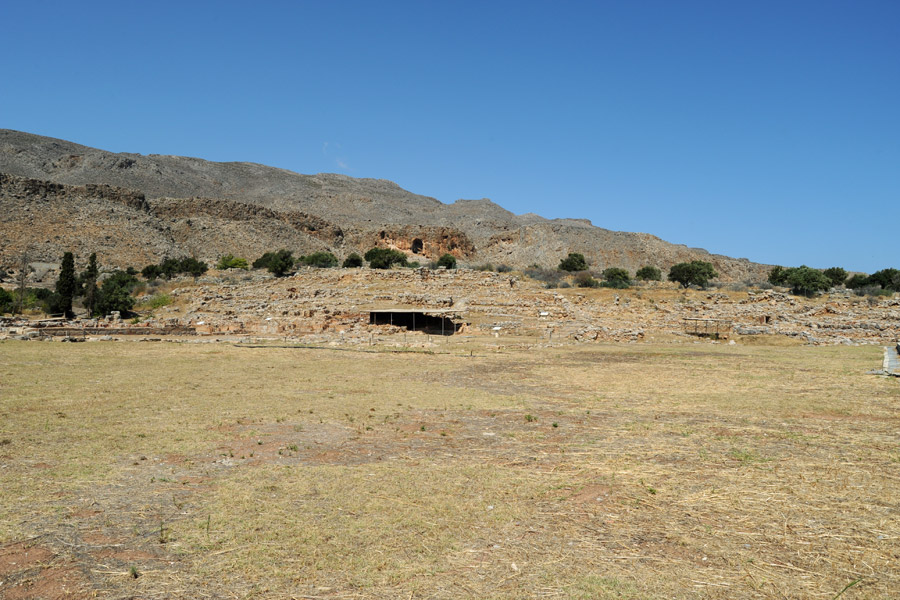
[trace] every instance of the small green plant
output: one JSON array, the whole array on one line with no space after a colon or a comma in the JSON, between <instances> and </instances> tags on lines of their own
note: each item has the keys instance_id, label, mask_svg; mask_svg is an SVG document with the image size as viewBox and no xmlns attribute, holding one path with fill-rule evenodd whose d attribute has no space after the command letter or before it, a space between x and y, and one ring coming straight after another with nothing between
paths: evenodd
<instances>
[{"instance_id":1,"label":"small green plant","mask_svg":"<svg viewBox=\"0 0 900 600\"><path fill-rule=\"evenodd\" d=\"M593 278L590 273L586 272L581 272L576 275L574 280L576 287L587 288L596 288L601 286L600 282Z\"/></svg>"},{"instance_id":2,"label":"small green plant","mask_svg":"<svg viewBox=\"0 0 900 600\"><path fill-rule=\"evenodd\" d=\"M141 308L152 310L156 310L156 309L171 305L173 302L173 298L167 294L162 293L160 294L156 294L144 300L141 304Z\"/></svg>"},{"instance_id":3,"label":"small green plant","mask_svg":"<svg viewBox=\"0 0 900 600\"><path fill-rule=\"evenodd\" d=\"M553 428L558 428L559 426L557 422L553 422L552 425Z\"/></svg>"},{"instance_id":4,"label":"small green plant","mask_svg":"<svg viewBox=\"0 0 900 600\"><path fill-rule=\"evenodd\" d=\"M732 448L729 452L729 457L743 464L749 464L763 462L767 462L771 460L760 456L754 452L736 448Z\"/></svg>"},{"instance_id":5,"label":"small green plant","mask_svg":"<svg viewBox=\"0 0 900 600\"><path fill-rule=\"evenodd\" d=\"M455 257L449 253L445 253L438 259L437 264L438 267L443 267L447 269L455 269L457 266L457 261Z\"/></svg>"},{"instance_id":6,"label":"small green plant","mask_svg":"<svg viewBox=\"0 0 900 600\"><path fill-rule=\"evenodd\" d=\"M134 565L131 565L129 569L129 574L132 578L136 579L140 577L140 573Z\"/></svg>"},{"instance_id":7,"label":"small green plant","mask_svg":"<svg viewBox=\"0 0 900 600\"><path fill-rule=\"evenodd\" d=\"M524 416L526 422L533 422L537 421L537 417L530 414L526 414L525 417Z\"/></svg>"},{"instance_id":8,"label":"small green plant","mask_svg":"<svg viewBox=\"0 0 900 600\"><path fill-rule=\"evenodd\" d=\"M250 268L247 259L235 257L231 254L226 254L219 258L216 267L218 270L235 269L233 268L246 270Z\"/></svg>"}]
</instances>

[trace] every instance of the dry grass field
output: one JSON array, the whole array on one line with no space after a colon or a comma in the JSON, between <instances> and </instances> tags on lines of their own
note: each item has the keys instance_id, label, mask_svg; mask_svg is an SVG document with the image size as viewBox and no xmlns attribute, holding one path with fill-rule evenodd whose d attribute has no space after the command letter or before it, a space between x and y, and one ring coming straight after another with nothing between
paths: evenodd
<instances>
[{"instance_id":1,"label":"dry grass field","mask_svg":"<svg viewBox=\"0 0 900 600\"><path fill-rule=\"evenodd\" d=\"M489 339L449 341L428 353L174 343L98 342L77 344L0 341L0 598L728 598L898 598L900 591L900 384L865 373L882 363L878 347L822 347L695 343L524 347Z\"/></svg>"}]
</instances>

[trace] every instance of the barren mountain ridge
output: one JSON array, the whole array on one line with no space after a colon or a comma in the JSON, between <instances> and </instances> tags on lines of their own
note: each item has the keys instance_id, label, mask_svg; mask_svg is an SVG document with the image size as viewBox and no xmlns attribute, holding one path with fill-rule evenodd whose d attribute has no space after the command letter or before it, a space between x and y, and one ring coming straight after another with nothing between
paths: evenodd
<instances>
[{"instance_id":1,"label":"barren mountain ridge","mask_svg":"<svg viewBox=\"0 0 900 600\"><path fill-rule=\"evenodd\" d=\"M354 178L338 174L305 175L252 163L208 161L189 157L108 152L66 141L10 130L0 130L0 265L12 266L26 249L30 260L54 262L69 249L82 259L94 251L104 265L140 267L168 256L190 255L212 263L225 252L253 259L267 251L286 247L298 255L326 249L341 257L377 246L397 248L425 262L450 251L466 266L487 263L522 268L533 264L553 268L569 252L582 252L595 270L617 265L633 271L648 263L666 269L677 262L698 259L712 262L724 281L764 279L768 266L666 242L653 235L606 230L581 219L545 219L534 214L516 215L487 200L459 200L451 204L408 192L391 181Z\"/></svg>"}]
</instances>

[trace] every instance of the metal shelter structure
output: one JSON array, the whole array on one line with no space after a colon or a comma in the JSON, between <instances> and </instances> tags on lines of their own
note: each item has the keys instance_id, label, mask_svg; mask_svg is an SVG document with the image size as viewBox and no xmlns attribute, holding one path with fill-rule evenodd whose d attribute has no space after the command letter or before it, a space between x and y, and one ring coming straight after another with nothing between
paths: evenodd
<instances>
[{"instance_id":1,"label":"metal shelter structure","mask_svg":"<svg viewBox=\"0 0 900 600\"><path fill-rule=\"evenodd\" d=\"M732 331L732 321L727 319L712 319L688 317L683 319L684 329L685 333L702 337L710 337L716 339L723 338L727 338Z\"/></svg>"},{"instance_id":2,"label":"metal shelter structure","mask_svg":"<svg viewBox=\"0 0 900 600\"><path fill-rule=\"evenodd\" d=\"M369 323L373 325L391 325L405 328L411 331L420 331L435 335L453 335L459 328L462 323L456 323L450 318L458 314L454 311L445 309L380 309L369 311Z\"/></svg>"}]
</instances>

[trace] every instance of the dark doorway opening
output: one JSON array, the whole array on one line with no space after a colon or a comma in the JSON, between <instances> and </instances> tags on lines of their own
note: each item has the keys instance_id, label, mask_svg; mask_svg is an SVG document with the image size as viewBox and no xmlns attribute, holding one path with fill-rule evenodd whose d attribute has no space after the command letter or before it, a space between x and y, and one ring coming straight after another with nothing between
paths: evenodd
<instances>
[{"instance_id":1,"label":"dark doorway opening","mask_svg":"<svg viewBox=\"0 0 900 600\"><path fill-rule=\"evenodd\" d=\"M454 323L450 318L440 315L427 314L423 312L403 310L393 311L385 310L371 311L369 323L373 325L392 325L405 328L411 331L419 331L433 335L452 335L459 329L460 324Z\"/></svg>"},{"instance_id":2,"label":"dark doorway opening","mask_svg":"<svg viewBox=\"0 0 900 600\"><path fill-rule=\"evenodd\" d=\"M417 254L421 254L423 251L423 240L417 238L412 241L411 248L412 253Z\"/></svg>"}]
</instances>

